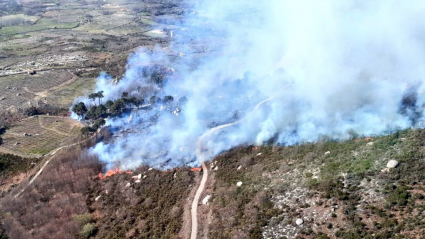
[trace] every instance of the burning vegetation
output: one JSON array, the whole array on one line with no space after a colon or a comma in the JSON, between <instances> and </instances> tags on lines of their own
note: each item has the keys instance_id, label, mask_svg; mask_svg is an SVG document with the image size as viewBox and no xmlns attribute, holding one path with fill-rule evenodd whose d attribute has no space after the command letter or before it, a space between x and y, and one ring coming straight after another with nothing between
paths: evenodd
<instances>
[{"instance_id":1,"label":"burning vegetation","mask_svg":"<svg viewBox=\"0 0 425 239\"><path fill-rule=\"evenodd\" d=\"M110 177L114 175L121 174L132 174L132 171L122 171L118 168L114 170L108 170L105 174L99 173L98 177L100 178L98 179L104 179L108 177Z\"/></svg>"}]
</instances>

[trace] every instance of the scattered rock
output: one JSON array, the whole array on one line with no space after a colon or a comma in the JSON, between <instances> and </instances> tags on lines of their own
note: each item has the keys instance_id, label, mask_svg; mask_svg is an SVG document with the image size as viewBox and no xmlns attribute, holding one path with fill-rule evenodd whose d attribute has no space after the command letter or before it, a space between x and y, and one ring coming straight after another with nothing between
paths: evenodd
<instances>
[{"instance_id":1,"label":"scattered rock","mask_svg":"<svg viewBox=\"0 0 425 239\"><path fill-rule=\"evenodd\" d=\"M131 186L130 182L129 184L128 182L125 187L127 188Z\"/></svg>"},{"instance_id":2,"label":"scattered rock","mask_svg":"<svg viewBox=\"0 0 425 239\"><path fill-rule=\"evenodd\" d=\"M240 170L242 168L241 164L237 169L238 170Z\"/></svg>"},{"instance_id":3,"label":"scattered rock","mask_svg":"<svg viewBox=\"0 0 425 239\"><path fill-rule=\"evenodd\" d=\"M102 195L100 195L96 197L95 200L96 201L98 201L101 196Z\"/></svg>"},{"instance_id":4,"label":"scattered rock","mask_svg":"<svg viewBox=\"0 0 425 239\"><path fill-rule=\"evenodd\" d=\"M217 171L218 170L218 166L215 166L214 171Z\"/></svg>"},{"instance_id":5,"label":"scattered rock","mask_svg":"<svg viewBox=\"0 0 425 239\"><path fill-rule=\"evenodd\" d=\"M381 170L382 173L386 173L389 172L389 168L385 168Z\"/></svg>"},{"instance_id":6,"label":"scattered rock","mask_svg":"<svg viewBox=\"0 0 425 239\"><path fill-rule=\"evenodd\" d=\"M19 142L15 142L14 146L15 145L19 145L20 143Z\"/></svg>"},{"instance_id":7,"label":"scattered rock","mask_svg":"<svg viewBox=\"0 0 425 239\"><path fill-rule=\"evenodd\" d=\"M140 180L136 180L135 183L140 183L142 181Z\"/></svg>"},{"instance_id":8,"label":"scattered rock","mask_svg":"<svg viewBox=\"0 0 425 239\"><path fill-rule=\"evenodd\" d=\"M325 152L324 156L325 155L330 155L330 153L332 152L329 151Z\"/></svg>"},{"instance_id":9,"label":"scattered rock","mask_svg":"<svg viewBox=\"0 0 425 239\"><path fill-rule=\"evenodd\" d=\"M202 204L207 205L208 205L208 202L211 196L212 195L208 195L202 200Z\"/></svg>"},{"instance_id":10,"label":"scattered rock","mask_svg":"<svg viewBox=\"0 0 425 239\"><path fill-rule=\"evenodd\" d=\"M153 169L153 168L149 168L148 171L154 170Z\"/></svg>"},{"instance_id":11,"label":"scattered rock","mask_svg":"<svg viewBox=\"0 0 425 239\"><path fill-rule=\"evenodd\" d=\"M236 186L238 187L242 186L242 182L240 181L238 182L237 182Z\"/></svg>"},{"instance_id":12,"label":"scattered rock","mask_svg":"<svg viewBox=\"0 0 425 239\"><path fill-rule=\"evenodd\" d=\"M386 167L387 165L387 168L396 168L398 166L399 162L396 160L391 160L387 163Z\"/></svg>"},{"instance_id":13,"label":"scattered rock","mask_svg":"<svg viewBox=\"0 0 425 239\"><path fill-rule=\"evenodd\" d=\"M259 156L263 154L262 153L259 153L255 156Z\"/></svg>"},{"instance_id":14,"label":"scattered rock","mask_svg":"<svg viewBox=\"0 0 425 239\"><path fill-rule=\"evenodd\" d=\"M304 220L303 222L303 219L299 218L295 220L297 221L295 222L297 226L298 224L298 226L303 224Z\"/></svg>"},{"instance_id":15,"label":"scattered rock","mask_svg":"<svg viewBox=\"0 0 425 239\"><path fill-rule=\"evenodd\" d=\"M373 142L369 142L365 145L370 146L371 146L375 143Z\"/></svg>"}]
</instances>

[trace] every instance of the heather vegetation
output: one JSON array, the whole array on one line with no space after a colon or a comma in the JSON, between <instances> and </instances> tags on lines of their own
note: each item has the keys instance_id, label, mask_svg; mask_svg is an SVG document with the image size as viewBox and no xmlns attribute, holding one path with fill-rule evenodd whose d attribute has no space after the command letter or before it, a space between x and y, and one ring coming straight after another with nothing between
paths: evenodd
<instances>
[{"instance_id":1,"label":"heather vegetation","mask_svg":"<svg viewBox=\"0 0 425 239\"><path fill-rule=\"evenodd\" d=\"M425 188L423 183L425 172L422 149L425 135L423 130L407 130L394 134L368 139L358 138L341 142L323 141L316 143L283 147L277 146L241 147L225 152L213 159L211 166L212 194L208 208L211 212L211 222L207 225L209 238L293 238L295 234L300 238L411 238L423 233ZM119 174L103 179L96 177L103 167L95 157L89 155L83 150L70 149L57 155L43 174L16 199L12 200L14 190L2 200L2 213L5 232L12 238L120 238L178 238L182 229L184 204L195 183L195 173L186 168L165 171L151 170L144 166L136 169L130 174ZM396 159L401 165L387 172L382 171L389 159ZM301 226L294 223L299 217L305 220ZM12 173L13 164L9 169Z\"/></svg>"},{"instance_id":2,"label":"heather vegetation","mask_svg":"<svg viewBox=\"0 0 425 239\"><path fill-rule=\"evenodd\" d=\"M163 172L156 170L148 170L148 167L140 167L131 174L121 174L101 180L96 180L90 189L89 197L88 201L89 207L96 220L97 233L94 238L110 239L115 238L177 238L181 229L182 223L183 206L191 189L194 187L194 173L187 168L182 168ZM138 174L142 174L141 179L136 182ZM136 175L136 179L131 177Z\"/></svg>"},{"instance_id":3,"label":"heather vegetation","mask_svg":"<svg viewBox=\"0 0 425 239\"><path fill-rule=\"evenodd\" d=\"M213 160L218 169L214 173L216 181L211 206L213 217L209 230L210 237L219 238L294 238L329 238L412 238L420 236L425 231L423 219L425 191L424 180L425 171L423 150L424 130L407 130L386 136L363 139L359 138L341 142L324 141L316 143L285 147L265 146L255 150L251 147L243 147L229 151ZM384 170L389 159L395 159L401 164L394 169ZM302 218L305 222L301 225L295 224L296 218ZM243 182L241 187L235 186L238 181Z\"/></svg>"},{"instance_id":4,"label":"heather vegetation","mask_svg":"<svg viewBox=\"0 0 425 239\"><path fill-rule=\"evenodd\" d=\"M66 151L58 153L55 159L46 167L46 171L37 178L34 183L27 188L21 195L15 198L15 194L21 189L19 188L8 195L2 200L2 220L6 231L10 238L78 238L81 231L85 230L85 225L80 225L81 220L77 220L90 211L86 204L87 191L92 179L98 172L102 170L102 165L96 158L77 148L72 148Z\"/></svg>"},{"instance_id":5,"label":"heather vegetation","mask_svg":"<svg viewBox=\"0 0 425 239\"><path fill-rule=\"evenodd\" d=\"M216 182L214 186L213 203L211 204L212 216L212 221L209 227L208 238L262 238L262 228L267 225L269 220L274 216L279 216L279 210L274 207L271 198L273 191L259 187L256 184L262 180L261 169L261 163L254 157L256 152L251 147L234 149L215 159L215 165L218 169L215 175ZM239 181L243 182L241 187L235 186ZM241 169L237 170L240 165Z\"/></svg>"}]
</instances>

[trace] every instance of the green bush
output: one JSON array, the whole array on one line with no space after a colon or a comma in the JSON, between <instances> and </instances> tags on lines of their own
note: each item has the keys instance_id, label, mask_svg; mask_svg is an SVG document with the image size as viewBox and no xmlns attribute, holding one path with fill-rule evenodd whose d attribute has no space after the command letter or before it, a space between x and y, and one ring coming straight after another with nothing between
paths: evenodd
<instances>
[{"instance_id":1,"label":"green bush","mask_svg":"<svg viewBox=\"0 0 425 239\"><path fill-rule=\"evenodd\" d=\"M92 235L93 235L96 230L96 227L94 223L89 223L85 224L79 234L80 234L80 236L84 238L88 238Z\"/></svg>"},{"instance_id":2,"label":"green bush","mask_svg":"<svg viewBox=\"0 0 425 239\"><path fill-rule=\"evenodd\" d=\"M87 213L85 214L76 215L73 217L81 226L84 225L85 225L93 221L91 214Z\"/></svg>"},{"instance_id":3,"label":"green bush","mask_svg":"<svg viewBox=\"0 0 425 239\"><path fill-rule=\"evenodd\" d=\"M409 199L411 195L410 194L405 186L397 186L396 189L391 192L387 198L387 200L390 204L394 205L403 206L407 205Z\"/></svg>"}]
</instances>

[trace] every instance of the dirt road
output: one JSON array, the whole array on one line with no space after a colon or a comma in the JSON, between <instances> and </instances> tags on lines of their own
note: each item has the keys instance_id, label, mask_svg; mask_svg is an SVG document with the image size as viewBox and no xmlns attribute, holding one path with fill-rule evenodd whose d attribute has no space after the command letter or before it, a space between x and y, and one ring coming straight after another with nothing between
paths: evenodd
<instances>
[{"instance_id":1,"label":"dirt road","mask_svg":"<svg viewBox=\"0 0 425 239\"><path fill-rule=\"evenodd\" d=\"M192 203L191 214L192 220L191 235L191 239L196 239L198 231L197 209L200 197L204 189L208 176L208 170L205 164L206 163L202 163L203 173L202 179L199 187L197 191L196 192L194 199Z\"/></svg>"},{"instance_id":2,"label":"dirt road","mask_svg":"<svg viewBox=\"0 0 425 239\"><path fill-rule=\"evenodd\" d=\"M196 156L201 163L203 170L203 174L201 182L198 188L192 203L191 214L192 220L191 235L190 239L196 239L198 232L198 224L197 209L199 202L200 197L205 187L206 182L208 177L208 170L204 162L210 158L202 151L202 143L204 139L208 137L213 133L219 130L238 124L246 119L260 107L265 103L269 101L279 95L287 87L284 87L272 96L259 102L253 109L252 111L243 118L235 122L222 125L212 128L204 133L198 140L196 146Z\"/></svg>"},{"instance_id":3,"label":"dirt road","mask_svg":"<svg viewBox=\"0 0 425 239\"><path fill-rule=\"evenodd\" d=\"M75 146L93 138L96 135L93 135L88 138L84 140L79 141L75 143L63 146L55 149L48 154L49 155L51 156L44 164L35 175L29 182L26 186L24 186L22 190L17 193L14 197L15 198L19 197L26 189L27 188L32 184L43 171L44 169L49 163L56 155L56 153L60 150L74 146Z\"/></svg>"}]
</instances>

